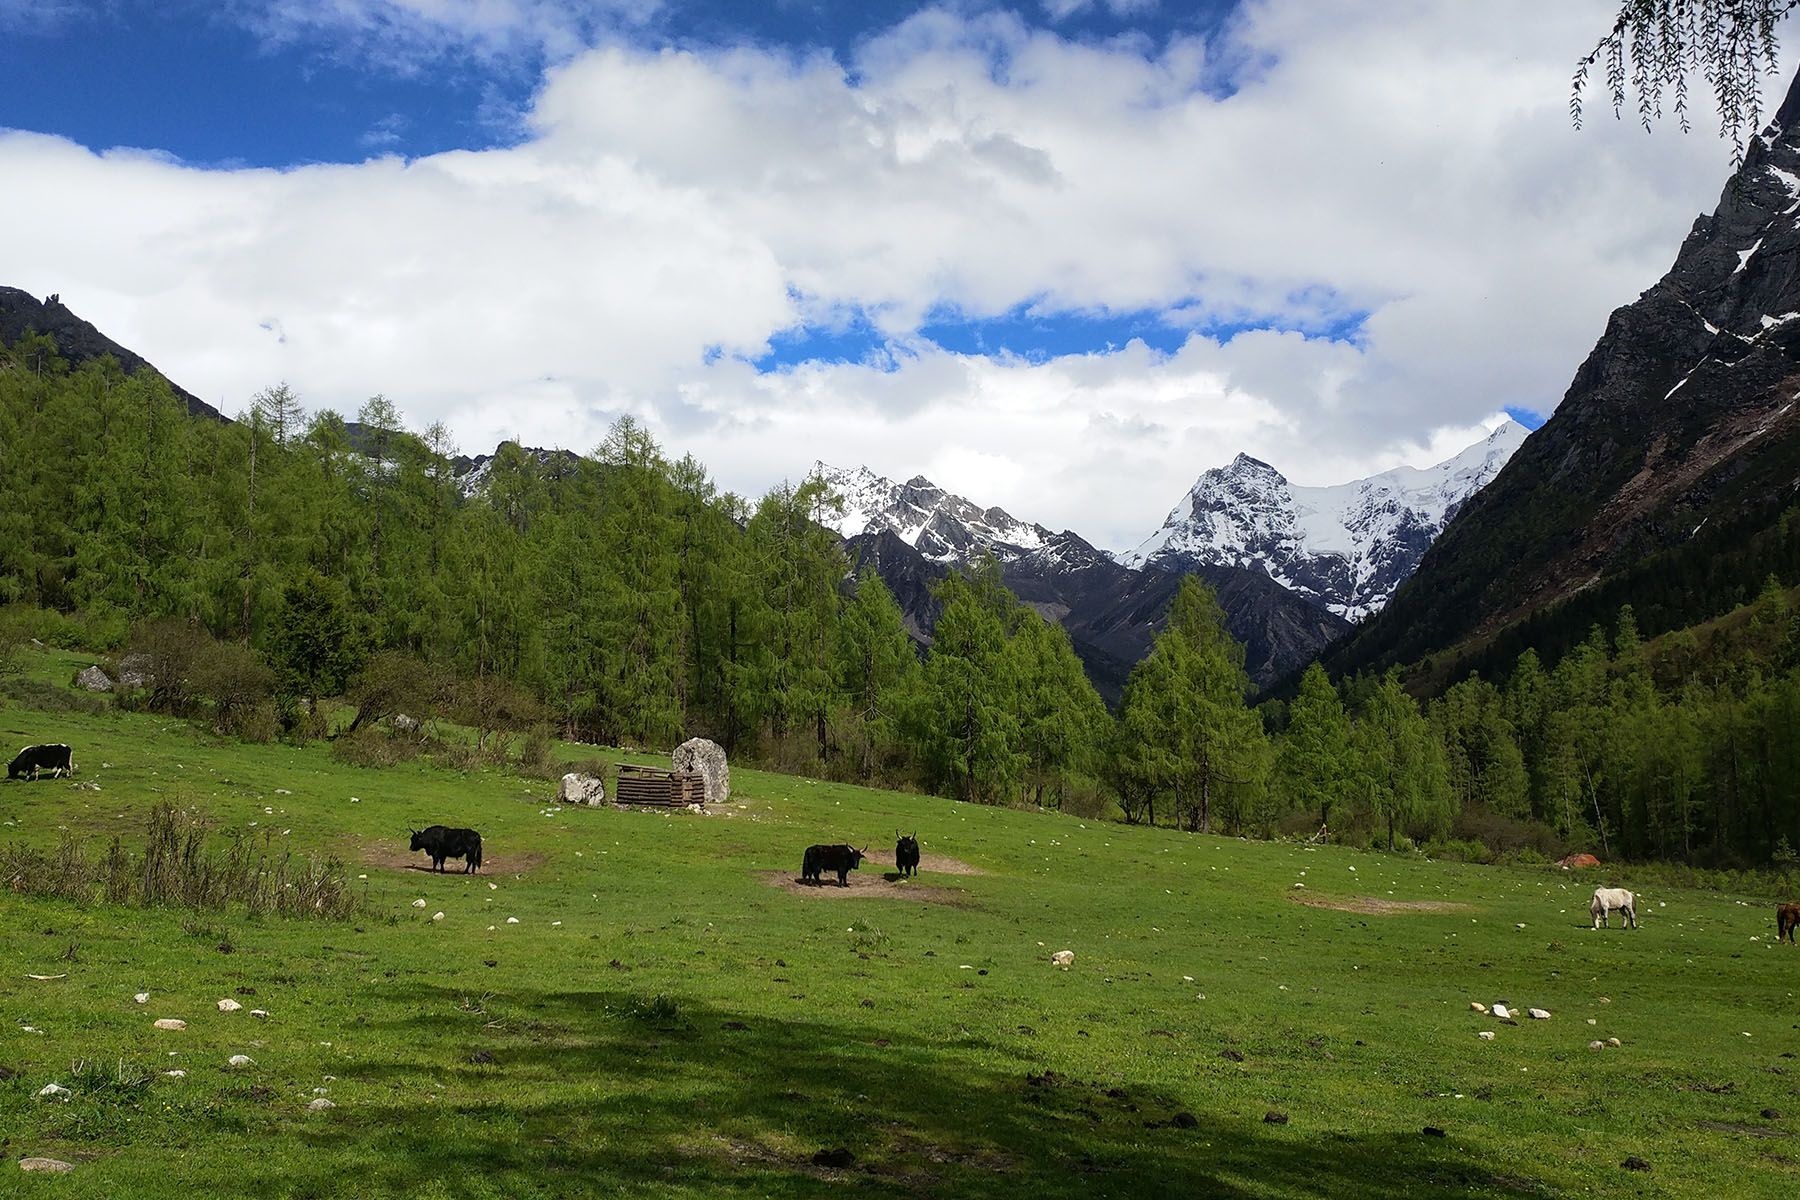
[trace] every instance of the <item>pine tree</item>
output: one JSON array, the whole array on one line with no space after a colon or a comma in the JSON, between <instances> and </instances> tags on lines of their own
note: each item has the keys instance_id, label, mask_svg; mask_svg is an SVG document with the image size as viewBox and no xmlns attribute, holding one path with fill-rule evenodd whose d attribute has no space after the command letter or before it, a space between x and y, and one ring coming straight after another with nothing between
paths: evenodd
<instances>
[{"instance_id":1,"label":"pine tree","mask_svg":"<svg viewBox=\"0 0 1800 1200\"><path fill-rule=\"evenodd\" d=\"M1244 650L1225 630L1223 613L1212 590L1191 575L1183 578L1163 632L1158 635L1148 656L1134 669L1126 687L1122 714L1123 754L1132 764L1130 773L1173 797L1176 822L1198 832L1211 832L1214 805L1224 798L1235 809L1265 784L1270 759L1260 719L1244 704L1250 686L1243 667Z\"/></svg>"}]
</instances>

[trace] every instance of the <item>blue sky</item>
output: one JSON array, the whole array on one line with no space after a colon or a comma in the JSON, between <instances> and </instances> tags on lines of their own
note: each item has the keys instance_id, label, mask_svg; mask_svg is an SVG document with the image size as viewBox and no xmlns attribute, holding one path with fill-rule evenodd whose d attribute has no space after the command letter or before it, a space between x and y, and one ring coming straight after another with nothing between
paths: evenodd
<instances>
[{"instance_id":1,"label":"blue sky","mask_svg":"<svg viewBox=\"0 0 1800 1200\"><path fill-rule=\"evenodd\" d=\"M1689 222L1715 203L1730 157L1700 114L1690 135L1598 120L1577 134L1565 116L1569 68L1605 27L1612 0L1526 0L1496 9L1455 0L1058 0L746 4L707 0L0 0L0 283L51 293L228 413L267 385L286 380L310 408L353 412L372 393L387 395L415 429L440 419L472 453L502 437L587 450L626 412L749 496L804 473L815 459L938 484L1116 549L1142 540L1203 470L1246 451L1311 485L1447 458L1502 416L1549 413L1607 316L1665 271Z\"/></svg>"}]
</instances>

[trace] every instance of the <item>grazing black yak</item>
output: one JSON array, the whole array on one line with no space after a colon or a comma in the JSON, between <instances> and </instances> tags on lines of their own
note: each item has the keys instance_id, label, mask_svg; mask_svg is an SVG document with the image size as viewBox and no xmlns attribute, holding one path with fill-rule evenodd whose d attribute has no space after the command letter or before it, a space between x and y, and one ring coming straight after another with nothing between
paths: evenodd
<instances>
[{"instance_id":1,"label":"grazing black yak","mask_svg":"<svg viewBox=\"0 0 1800 1200\"><path fill-rule=\"evenodd\" d=\"M802 880L817 885L821 883L821 873L825 870L836 870L840 885L847 888L847 871L858 869L865 852L844 844L831 845L815 845L808 848L804 853Z\"/></svg>"},{"instance_id":2,"label":"grazing black yak","mask_svg":"<svg viewBox=\"0 0 1800 1200\"><path fill-rule=\"evenodd\" d=\"M1800 926L1800 904L1783 904L1777 908L1778 942L1784 940L1791 944L1795 943L1796 928Z\"/></svg>"},{"instance_id":3,"label":"grazing black yak","mask_svg":"<svg viewBox=\"0 0 1800 1200\"><path fill-rule=\"evenodd\" d=\"M48 770L52 776L72 774L73 770L71 746L64 744L44 744L24 747L8 764L8 779L36 779L41 771Z\"/></svg>"},{"instance_id":4,"label":"grazing black yak","mask_svg":"<svg viewBox=\"0 0 1800 1200\"><path fill-rule=\"evenodd\" d=\"M411 851L424 851L432 858L434 868L441 873L446 857L465 857L465 873L471 873L482 864L482 845L480 835L472 829L450 828L434 825L422 830L411 830Z\"/></svg>"},{"instance_id":5,"label":"grazing black yak","mask_svg":"<svg viewBox=\"0 0 1800 1200\"><path fill-rule=\"evenodd\" d=\"M896 865L902 877L916 875L920 860L920 849L915 834L899 836L896 847L895 856Z\"/></svg>"}]
</instances>

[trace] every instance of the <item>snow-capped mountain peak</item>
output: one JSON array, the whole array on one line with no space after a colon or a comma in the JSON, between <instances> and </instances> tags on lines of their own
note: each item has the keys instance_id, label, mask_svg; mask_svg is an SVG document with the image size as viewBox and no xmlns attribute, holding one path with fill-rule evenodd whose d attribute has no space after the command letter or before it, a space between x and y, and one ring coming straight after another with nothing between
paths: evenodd
<instances>
[{"instance_id":1,"label":"snow-capped mountain peak","mask_svg":"<svg viewBox=\"0 0 1800 1200\"><path fill-rule=\"evenodd\" d=\"M1458 507L1498 473L1529 432L1511 420L1452 458L1428 468L1401 467L1348 483L1323 487L1294 486L1275 468L1242 452L1228 466L1207 470L1154 534L1119 560L1125 565L1179 571L1216 564L1254 568L1349 620L1359 620L1384 605Z\"/></svg>"},{"instance_id":2,"label":"snow-capped mountain peak","mask_svg":"<svg viewBox=\"0 0 1800 1200\"><path fill-rule=\"evenodd\" d=\"M1042 549L1056 536L1042 526L1018 520L998 507L982 509L967 499L944 491L921 474L899 484L863 468L847 469L816 462L812 470L843 498L843 513L826 522L843 537L890 531L927 558L939 562L966 562L986 551L1004 564Z\"/></svg>"}]
</instances>

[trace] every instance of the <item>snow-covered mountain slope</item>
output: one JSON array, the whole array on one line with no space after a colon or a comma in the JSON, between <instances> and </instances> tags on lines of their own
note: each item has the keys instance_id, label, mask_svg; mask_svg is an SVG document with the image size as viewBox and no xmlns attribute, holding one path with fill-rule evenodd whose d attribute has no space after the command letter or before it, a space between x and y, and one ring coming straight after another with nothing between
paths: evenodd
<instances>
[{"instance_id":1,"label":"snow-covered mountain slope","mask_svg":"<svg viewBox=\"0 0 1800 1200\"><path fill-rule=\"evenodd\" d=\"M984 509L917 476L902 485L877 475L863 467L843 470L820 462L814 464L813 473L823 478L844 500L843 513L825 522L843 537L891 532L931 561L967 563L985 551L1004 564L1049 547L1056 536L1042 526L1017 520L1000 508Z\"/></svg>"},{"instance_id":2,"label":"snow-covered mountain slope","mask_svg":"<svg viewBox=\"0 0 1800 1200\"><path fill-rule=\"evenodd\" d=\"M1448 461L1423 469L1401 467L1364 479L1328 487L1294 486L1274 467L1241 453L1229 466L1206 471L1157 532L1119 560L1126 566L1179 572L1208 564L1252 568L1354 622L1380 609L1415 566L1461 503L1491 480L1529 434L1523 425L1510 421Z\"/></svg>"}]
</instances>

